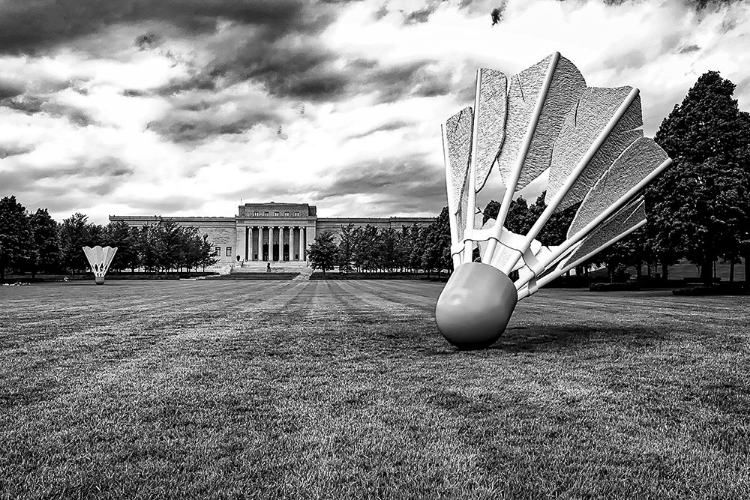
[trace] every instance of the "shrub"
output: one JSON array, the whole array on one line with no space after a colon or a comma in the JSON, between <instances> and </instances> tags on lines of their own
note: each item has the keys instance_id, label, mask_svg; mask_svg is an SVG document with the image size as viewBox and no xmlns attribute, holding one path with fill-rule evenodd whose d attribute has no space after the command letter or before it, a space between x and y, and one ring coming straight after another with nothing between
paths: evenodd
<instances>
[{"instance_id":1,"label":"shrub","mask_svg":"<svg viewBox=\"0 0 750 500\"><path fill-rule=\"evenodd\" d=\"M637 282L620 282L616 283L593 283L589 285L589 291L636 291L640 289Z\"/></svg>"}]
</instances>

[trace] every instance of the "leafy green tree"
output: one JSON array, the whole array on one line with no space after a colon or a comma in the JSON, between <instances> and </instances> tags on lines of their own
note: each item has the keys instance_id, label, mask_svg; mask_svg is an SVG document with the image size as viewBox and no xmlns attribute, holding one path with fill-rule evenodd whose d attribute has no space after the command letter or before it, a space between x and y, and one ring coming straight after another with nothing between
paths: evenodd
<instances>
[{"instance_id":1,"label":"leafy green tree","mask_svg":"<svg viewBox=\"0 0 750 500\"><path fill-rule=\"evenodd\" d=\"M378 243L378 232L376 227L368 224L364 227L357 228L357 245L354 252L354 261L356 266L367 272L377 269L380 258Z\"/></svg>"},{"instance_id":2,"label":"leafy green tree","mask_svg":"<svg viewBox=\"0 0 750 500\"><path fill-rule=\"evenodd\" d=\"M30 248L27 254L28 265L32 274L32 279L36 277L36 273L39 271L49 272L58 269L60 264L60 252L58 238L58 225L51 217L46 209L39 208L35 213L29 215L29 222L32 235L31 244Z\"/></svg>"},{"instance_id":3,"label":"leafy green tree","mask_svg":"<svg viewBox=\"0 0 750 500\"><path fill-rule=\"evenodd\" d=\"M408 239L410 251L408 257L408 267L414 272L422 268L422 257L425 253L426 245L425 237L426 233L426 229L414 224L409 230Z\"/></svg>"},{"instance_id":4,"label":"leafy green tree","mask_svg":"<svg viewBox=\"0 0 750 500\"><path fill-rule=\"evenodd\" d=\"M496 219L499 213L501 206L501 204L495 200L490 200L485 207L483 211L483 226L490 219Z\"/></svg>"},{"instance_id":5,"label":"leafy green tree","mask_svg":"<svg viewBox=\"0 0 750 500\"><path fill-rule=\"evenodd\" d=\"M351 270L353 257L356 245L356 227L351 223L346 226L342 226L339 236L340 240L338 248L338 253L337 264L340 270L345 272Z\"/></svg>"},{"instance_id":6,"label":"leafy green tree","mask_svg":"<svg viewBox=\"0 0 750 500\"><path fill-rule=\"evenodd\" d=\"M32 245L32 233L28 217L24 206L17 202L15 196L0 198L0 280L4 280L6 268L22 264L22 260L25 256L28 248Z\"/></svg>"},{"instance_id":7,"label":"leafy green tree","mask_svg":"<svg viewBox=\"0 0 750 500\"><path fill-rule=\"evenodd\" d=\"M137 230L137 246L140 264L146 272L152 272L158 269L157 238L155 227L153 224L147 224Z\"/></svg>"},{"instance_id":8,"label":"leafy green tree","mask_svg":"<svg viewBox=\"0 0 750 500\"><path fill-rule=\"evenodd\" d=\"M445 269L452 269L452 262L450 252L451 243L448 208L444 207L435 222L426 227L422 232L422 241L423 249L420 263L423 270L429 274L434 270L439 272Z\"/></svg>"},{"instance_id":9,"label":"leafy green tree","mask_svg":"<svg viewBox=\"0 0 750 500\"><path fill-rule=\"evenodd\" d=\"M523 196L519 196L511 202L505 222L504 227L516 234L526 235L546 208L545 198L546 192L542 192L537 198L534 204L529 205ZM566 239L567 231L579 206L579 204L564 210L553 214L543 228L537 238L543 245L558 245ZM500 204L492 199L485 208L483 218L484 224L491 218L495 218L499 215Z\"/></svg>"},{"instance_id":10,"label":"leafy green tree","mask_svg":"<svg viewBox=\"0 0 750 500\"><path fill-rule=\"evenodd\" d=\"M744 249L750 218L747 200L750 189L748 170L750 155L750 121L747 114L738 110L737 100L732 97L736 85L711 70L700 77L684 99L662 123L654 139L674 160L674 165L660 176L646 194L650 229L657 253L684 255L693 262L701 266L701 277L707 285L712 279L712 263L720 257L735 258Z\"/></svg>"},{"instance_id":11,"label":"leafy green tree","mask_svg":"<svg viewBox=\"0 0 750 500\"><path fill-rule=\"evenodd\" d=\"M85 270L88 266L88 262L82 249L85 246L94 246L101 243L99 230L88 222L88 217L80 213L75 213L70 217L63 220L58 229L60 245L61 263L64 268L72 272Z\"/></svg>"},{"instance_id":12,"label":"leafy green tree","mask_svg":"<svg viewBox=\"0 0 750 500\"><path fill-rule=\"evenodd\" d=\"M214 254L214 245L208 239L208 234L204 234L202 238L199 261L198 262L204 272L206 267L213 265L220 259Z\"/></svg>"},{"instance_id":13,"label":"leafy green tree","mask_svg":"<svg viewBox=\"0 0 750 500\"><path fill-rule=\"evenodd\" d=\"M104 228L103 241L104 246L117 247L117 252L115 258L110 267L115 270L129 269L134 272L139 263L137 245L137 239L136 232L124 221L115 221L110 223Z\"/></svg>"},{"instance_id":14,"label":"leafy green tree","mask_svg":"<svg viewBox=\"0 0 750 500\"><path fill-rule=\"evenodd\" d=\"M329 231L324 231L315 236L314 240L310 245L308 253L308 257L312 265L313 269L321 269L325 278L326 270L332 270L336 263L338 249L333 238L333 234Z\"/></svg>"},{"instance_id":15,"label":"leafy green tree","mask_svg":"<svg viewBox=\"0 0 750 500\"><path fill-rule=\"evenodd\" d=\"M398 257L398 234L393 228L386 228L378 231L378 255L379 259L378 266L380 269L392 272L395 267L397 267Z\"/></svg>"},{"instance_id":16,"label":"leafy green tree","mask_svg":"<svg viewBox=\"0 0 750 500\"><path fill-rule=\"evenodd\" d=\"M157 267L165 272L171 269L177 269L180 259L181 245L184 240L182 232L183 228L173 220L168 220L160 219L154 228L154 240L156 247Z\"/></svg>"},{"instance_id":17,"label":"leafy green tree","mask_svg":"<svg viewBox=\"0 0 750 500\"><path fill-rule=\"evenodd\" d=\"M397 262L397 266L402 272L409 267L409 258L411 250L410 228L404 224L401 230L398 234Z\"/></svg>"}]
</instances>

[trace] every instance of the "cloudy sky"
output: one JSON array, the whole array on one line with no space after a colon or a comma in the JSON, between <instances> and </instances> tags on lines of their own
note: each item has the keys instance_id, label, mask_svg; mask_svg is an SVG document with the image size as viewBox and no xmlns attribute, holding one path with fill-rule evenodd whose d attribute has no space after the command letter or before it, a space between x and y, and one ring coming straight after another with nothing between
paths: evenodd
<instances>
[{"instance_id":1,"label":"cloudy sky","mask_svg":"<svg viewBox=\"0 0 750 500\"><path fill-rule=\"evenodd\" d=\"M0 196L14 195L27 209L48 208L57 221L81 211L96 223L107 223L107 215L235 215L240 202L306 202L317 205L321 216L436 215L446 201L439 123L473 101L475 69L484 66L513 74L557 51L575 63L591 86L635 86L641 90L646 134L652 137L660 123L704 71L716 70L736 84L740 108L750 110L750 1L656 0L329 1L311 0L0 0ZM490 12L498 7L501 21L493 27Z\"/></svg>"}]
</instances>

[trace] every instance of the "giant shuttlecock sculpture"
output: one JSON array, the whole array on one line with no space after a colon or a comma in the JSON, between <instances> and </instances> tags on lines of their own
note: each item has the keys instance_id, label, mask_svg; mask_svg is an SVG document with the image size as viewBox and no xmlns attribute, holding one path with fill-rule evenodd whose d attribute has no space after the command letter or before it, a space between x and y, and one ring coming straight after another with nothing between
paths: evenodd
<instances>
[{"instance_id":1,"label":"giant shuttlecock sculpture","mask_svg":"<svg viewBox=\"0 0 750 500\"><path fill-rule=\"evenodd\" d=\"M82 248L95 276L95 282L98 286L104 284L104 278L117 251L117 247L107 247L96 246L92 248L87 246Z\"/></svg>"},{"instance_id":2,"label":"giant shuttlecock sculpture","mask_svg":"<svg viewBox=\"0 0 750 500\"><path fill-rule=\"evenodd\" d=\"M645 209L641 193L646 186L672 162L654 141L643 136L639 90L629 87L607 88L589 87L575 65L557 53L509 78L494 69L480 69L477 73L475 103L449 118L442 128L454 272L438 300L435 320L446 340L463 349L490 346L503 333L518 301L645 224ZM526 234L516 234L503 227L515 195L531 183L546 190L546 207ZM544 246L536 239L554 213L579 205L564 242L557 246ZM500 175L502 200L497 218L482 224L482 214L477 211L477 194L484 188L490 174ZM482 262L472 262L477 248ZM518 272L515 282L508 277L514 270Z\"/></svg>"}]
</instances>

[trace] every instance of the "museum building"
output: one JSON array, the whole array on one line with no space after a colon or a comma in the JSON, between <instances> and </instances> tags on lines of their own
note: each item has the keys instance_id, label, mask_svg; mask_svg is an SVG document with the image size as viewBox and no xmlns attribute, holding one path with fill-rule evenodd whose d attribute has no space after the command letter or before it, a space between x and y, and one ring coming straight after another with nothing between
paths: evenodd
<instances>
[{"instance_id":1,"label":"museum building","mask_svg":"<svg viewBox=\"0 0 750 500\"><path fill-rule=\"evenodd\" d=\"M350 224L361 227L369 225L382 229L390 228L400 231L403 226L419 225L424 226L434 222L436 218L414 217L363 218L318 218L317 207L304 203L247 203L240 205L236 217L205 217L127 216L109 215L110 222L123 221L134 227L155 224L161 219L170 220L187 227L196 227L201 235L206 234L214 246L216 256L220 258L215 266L220 267L241 261L286 262L307 263L307 249L320 231L330 231L337 242L342 228Z\"/></svg>"}]
</instances>

